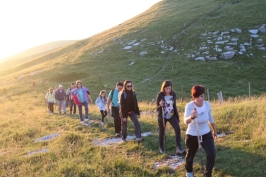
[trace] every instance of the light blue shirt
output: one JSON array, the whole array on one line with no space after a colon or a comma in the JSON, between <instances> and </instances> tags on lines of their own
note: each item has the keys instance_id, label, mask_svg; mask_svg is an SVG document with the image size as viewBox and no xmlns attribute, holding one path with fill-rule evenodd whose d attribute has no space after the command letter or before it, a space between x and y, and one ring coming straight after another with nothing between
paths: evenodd
<instances>
[{"instance_id":1,"label":"light blue shirt","mask_svg":"<svg viewBox=\"0 0 266 177\"><path fill-rule=\"evenodd\" d=\"M80 100L80 102L83 103L85 101L83 92L82 88L80 88L78 89L78 93Z\"/></svg>"},{"instance_id":2,"label":"light blue shirt","mask_svg":"<svg viewBox=\"0 0 266 177\"><path fill-rule=\"evenodd\" d=\"M117 102L119 102L119 97L118 99L119 93L117 89L114 89L113 96L111 100L113 108L114 107L118 107L121 105ZM111 98L112 91L112 89L109 93L108 97Z\"/></svg>"}]
</instances>

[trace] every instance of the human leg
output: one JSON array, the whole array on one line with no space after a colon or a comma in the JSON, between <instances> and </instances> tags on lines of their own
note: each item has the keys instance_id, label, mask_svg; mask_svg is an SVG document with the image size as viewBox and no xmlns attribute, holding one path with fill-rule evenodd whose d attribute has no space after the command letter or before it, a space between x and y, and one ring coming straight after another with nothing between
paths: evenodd
<instances>
[{"instance_id":1,"label":"human leg","mask_svg":"<svg viewBox=\"0 0 266 177\"><path fill-rule=\"evenodd\" d=\"M119 115L119 108L117 107L112 107L112 115L114 119L114 121L115 133L120 135L121 131L121 119Z\"/></svg>"},{"instance_id":2,"label":"human leg","mask_svg":"<svg viewBox=\"0 0 266 177\"><path fill-rule=\"evenodd\" d=\"M82 105L78 105L79 114L80 120L81 121L83 121L82 114Z\"/></svg>"},{"instance_id":3,"label":"human leg","mask_svg":"<svg viewBox=\"0 0 266 177\"><path fill-rule=\"evenodd\" d=\"M212 172L213 166L214 168L216 154L215 149L214 140L211 132L209 132L209 133L202 136L202 140L203 142L201 143L202 147L205 151L207 159L206 164L205 172L204 172L206 176L206 177L210 177L212 176Z\"/></svg>"},{"instance_id":4,"label":"human leg","mask_svg":"<svg viewBox=\"0 0 266 177\"><path fill-rule=\"evenodd\" d=\"M134 113L136 112L131 112L133 113L129 114L129 116L131 120L134 124L136 139L137 141L141 140L141 128L136 114Z\"/></svg>"},{"instance_id":5,"label":"human leg","mask_svg":"<svg viewBox=\"0 0 266 177\"><path fill-rule=\"evenodd\" d=\"M185 163L185 167L187 171L188 172L192 172L193 170L193 160L197 151L199 144L198 146L198 141L197 136L186 135L186 142L185 140L186 147L187 153L186 151Z\"/></svg>"}]
</instances>

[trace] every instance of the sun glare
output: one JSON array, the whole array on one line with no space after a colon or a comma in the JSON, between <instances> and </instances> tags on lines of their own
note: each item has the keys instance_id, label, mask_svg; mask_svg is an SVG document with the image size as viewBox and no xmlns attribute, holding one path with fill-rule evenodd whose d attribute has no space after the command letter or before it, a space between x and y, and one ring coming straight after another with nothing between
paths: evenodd
<instances>
[{"instance_id":1,"label":"sun glare","mask_svg":"<svg viewBox=\"0 0 266 177\"><path fill-rule=\"evenodd\" d=\"M136 0L132 1L118 0L80 0L76 1L68 0L38 0L40 1L32 0L11 0L7 1L0 1L0 22L1 26L0 39L0 46L1 50L0 55L0 60L32 47L55 41L64 40L78 40L86 38L119 24L143 12L161 0Z\"/></svg>"}]
</instances>

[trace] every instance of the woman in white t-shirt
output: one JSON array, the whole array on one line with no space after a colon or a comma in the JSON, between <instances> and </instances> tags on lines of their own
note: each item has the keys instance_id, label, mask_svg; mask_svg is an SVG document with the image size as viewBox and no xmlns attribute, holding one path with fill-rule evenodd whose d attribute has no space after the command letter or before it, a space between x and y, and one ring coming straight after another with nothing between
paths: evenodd
<instances>
[{"instance_id":1,"label":"woman in white t-shirt","mask_svg":"<svg viewBox=\"0 0 266 177\"><path fill-rule=\"evenodd\" d=\"M207 161L206 163L206 167L203 174L207 177L211 177L212 173L212 170L214 166L216 154L215 150L214 141L217 137L217 134L212 113L211 107L209 102L204 100L205 88L201 85L196 85L192 87L191 93L193 100L187 104L185 108L184 121L188 126L186 133L186 149L187 149L185 161L185 167L187 172L186 177L193 177L193 160L195 155L200 145L206 151L206 157ZM209 123L213 131L213 135L210 129Z\"/></svg>"}]
</instances>

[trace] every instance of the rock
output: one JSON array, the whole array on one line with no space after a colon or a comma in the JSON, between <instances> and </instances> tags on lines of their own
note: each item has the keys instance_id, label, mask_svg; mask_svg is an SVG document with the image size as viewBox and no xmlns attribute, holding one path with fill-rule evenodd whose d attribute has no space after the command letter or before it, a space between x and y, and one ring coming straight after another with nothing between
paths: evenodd
<instances>
[{"instance_id":1,"label":"rock","mask_svg":"<svg viewBox=\"0 0 266 177\"><path fill-rule=\"evenodd\" d=\"M166 52L162 51L161 50L161 54L164 54Z\"/></svg>"},{"instance_id":2,"label":"rock","mask_svg":"<svg viewBox=\"0 0 266 177\"><path fill-rule=\"evenodd\" d=\"M193 60L201 61L205 61L205 58L203 57L198 57Z\"/></svg>"},{"instance_id":3,"label":"rock","mask_svg":"<svg viewBox=\"0 0 266 177\"><path fill-rule=\"evenodd\" d=\"M220 42L215 42L215 44L222 45L224 44L224 41L218 41Z\"/></svg>"},{"instance_id":4,"label":"rock","mask_svg":"<svg viewBox=\"0 0 266 177\"><path fill-rule=\"evenodd\" d=\"M259 30L257 29L253 29L248 31L250 32L250 33L254 35L258 33Z\"/></svg>"},{"instance_id":5,"label":"rock","mask_svg":"<svg viewBox=\"0 0 266 177\"><path fill-rule=\"evenodd\" d=\"M170 47L169 50L172 51L173 49L173 47Z\"/></svg>"},{"instance_id":6,"label":"rock","mask_svg":"<svg viewBox=\"0 0 266 177\"><path fill-rule=\"evenodd\" d=\"M227 43L228 45L233 46L237 46L237 42L232 42L234 43Z\"/></svg>"},{"instance_id":7,"label":"rock","mask_svg":"<svg viewBox=\"0 0 266 177\"><path fill-rule=\"evenodd\" d=\"M259 37L259 35L251 34L250 36L253 38L255 38Z\"/></svg>"},{"instance_id":8,"label":"rock","mask_svg":"<svg viewBox=\"0 0 266 177\"><path fill-rule=\"evenodd\" d=\"M126 46L122 49L127 50L132 48L132 46Z\"/></svg>"},{"instance_id":9,"label":"rock","mask_svg":"<svg viewBox=\"0 0 266 177\"><path fill-rule=\"evenodd\" d=\"M263 27L260 27L259 30L261 33L266 33L266 29L263 25Z\"/></svg>"},{"instance_id":10,"label":"rock","mask_svg":"<svg viewBox=\"0 0 266 177\"><path fill-rule=\"evenodd\" d=\"M235 53L236 52L231 51L230 52L226 52L222 53L222 54L221 58L226 59L232 59Z\"/></svg>"},{"instance_id":11,"label":"rock","mask_svg":"<svg viewBox=\"0 0 266 177\"><path fill-rule=\"evenodd\" d=\"M213 35L217 35L219 32L220 31L216 31L212 33Z\"/></svg>"},{"instance_id":12,"label":"rock","mask_svg":"<svg viewBox=\"0 0 266 177\"><path fill-rule=\"evenodd\" d=\"M204 47L202 46L198 49L200 50L204 50L208 49L208 47Z\"/></svg>"},{"instance_id":13,"label":"rock","mask_svg":"<svg viewBox=\"0 0 266 177\"><path fill-rule=\"evenodd\" d=\"M218 60L217 57L213 57L207 56L205 58L208 60L214 60L212 61Z\"/></svg>"},{"instance_id":14,"label":"rock","mask_svg":"<svg viewBox=\"0 0 266 177\"><path fill-rule=\"evenodd\" d=\"M137 46L141 43L136 43L134 44L133 45L133 46Z\"/></svg>"},{"instance_id":15,"label":"rock","mask_svg":"<svg viewBox=\"0 0 266 177\"><path fill-rule=\"evenodd\" d=\"M219 37L218 36L217 41L222 41L223 39L223 37Z\"/></svg>"},{"instance_id":16,"label":"rock","mask_svg":"<svg viewBox=\"0 0 266 177\"><path fill-rule=\"evenodd\" d=\"M257 49L261 50L264 50L265 52L265 47L261 47Z\"/></svg>"},{"instance_id":17,"label":"rock","mask_svg":"<svg viewBox=\"0 0 266 177\"><path fill-rule=\"evenodd\" d=\"M235 28L235 32L238 33L242 33L242 30L238 28Z\"/></svg>"},{"instance_id":18,"label":"rock","mask_svg":"<svg viewBox=\"0 0 266 177\"><path fill-rule=\"evenodd\" d=\"M253 56L253 53L248 54L251 56Z\"/></svg>"},{"instance_id":19,"label":"rock","mask_svg":"<svg viewBox=\"0 0 266 177\"><path fill-rule=\"evenodd\" d=\"M204 52L201 54L205 55L208 55L209 53L209 51Z\"/></svg>"},{"instance_id":20,"label":"rock","mask_svg":"<svg viewBox=\"0 0 266 177\"><path fill-rule=\"evenodd\" d=\"M245 53L246 51L246 49L241 49L240 51L241 53Z\"/></svg>"},{"instance_id":21,"label":"rock","mask_svg":"<svg viewBox=\"0 0 266 177\"><path fill-rule=\"evenodd\" d=\"M229 46L225 46L224 49L228 51L234 51L234 48Z\"/></svg>"},{"instance_id":22,"label":"rock","mask_svg":"<svg viewBox=\"0 0 266 177\"><path fill-rule=\"evenodd\" d=\"M142 57L143 56L149 53L147 51L143 51L139 53Z\"/></svg>"},{"instance_id":23,"label":"rock","mask_svg":"<svg viewBox=\"0 0 266 177\"><path fill-rule=\"evenodd\" d=\"M260 43L264 40L262 39L257 39L257 42Z\"/></svg>"},{"instance_id":24,"label":"rock","mask_svg":"<svg viewBox=\"0 0 266 177\"><path fill-rule=\"evenodd\" d=\"M134 64L134 61L132 61L129 65L129 66Z\"/></svg>"},{"instance_id":25,"label":"rock","mask_svg":"<svg viewBox=\"0 0 266 177\"><path fill-rule=\"evenodd\" d=\"M266 56L263 56L263 58L266 58Z\"/></svg>"},{"instance_id":26,"label":"rock","mask_svg":"<svg viewBox=\"0 0 266 177\"><path fill-rule=\"evenodd\" d=\"M238 40L238 38L232 38L231 41L233 42L237 42Z\"/></svg>"},{"instance_id":27,"label":"rock","mask_svg":"<svg viewBox=\"0 0 266 177\"><path fill-rule=\"evenodd\" d=\"M235 29L233 29L229 30L233 33L235 32Z\"/></svg>"},{"instance_id":28,"label":"rock","mask_svg":"<svg viewBox=\"0 0 266 177\"><path fill-rule=\"evenodd\" d=\"M226 35L224 34L229 34L231 32L228 31L224 31L226 32L221 32L221 36Z\"/></svg>"}]
</instances>

